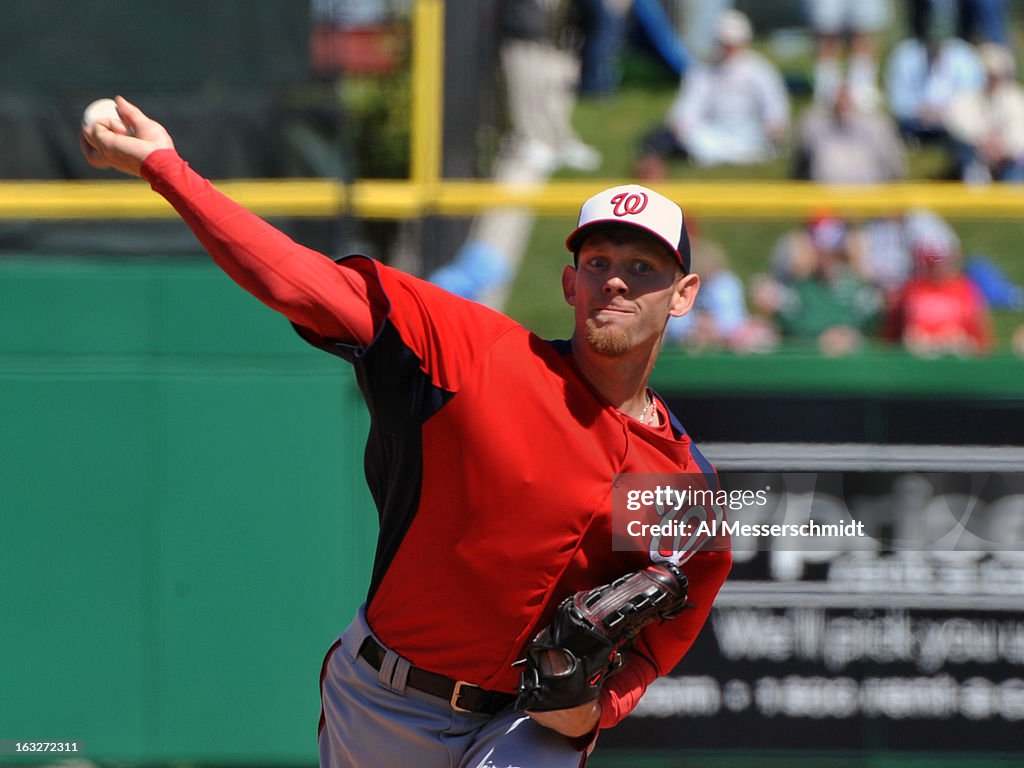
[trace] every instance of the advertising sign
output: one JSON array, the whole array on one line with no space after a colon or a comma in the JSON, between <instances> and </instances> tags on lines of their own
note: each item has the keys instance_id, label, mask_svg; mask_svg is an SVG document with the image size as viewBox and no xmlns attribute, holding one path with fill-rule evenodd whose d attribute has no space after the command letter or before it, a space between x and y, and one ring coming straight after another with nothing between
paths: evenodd
<instances>
[{"instance_id":1,"label":"advertising sign","mask_svg":"<svg viewBox=\"0 0 1024 768\"><path fill-rule=\"evenodd\" d=\"M714 748L888 749L1013 752L1024 746L1024 473L861 469L839 472L720 472L722 498L749 500L704 515L657 507L656 518L725 520L736 563L703 632L675 672L654 682L632 716L602 736L604 745L648 745L651 749ZM659 499L682 498L663 490ZM659 498L634 492L631 499Z\"/></svg>"}]
</instances>

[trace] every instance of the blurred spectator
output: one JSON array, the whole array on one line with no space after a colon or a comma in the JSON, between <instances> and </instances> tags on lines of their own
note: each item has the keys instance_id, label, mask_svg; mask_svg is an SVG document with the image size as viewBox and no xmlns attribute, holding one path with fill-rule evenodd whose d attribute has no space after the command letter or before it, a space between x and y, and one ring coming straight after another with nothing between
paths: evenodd
<instances>
[{"instance_id":1,"label":"blurred spectator","mask_svg":"<svg viewBox=\"0 0 1024 768\"><path fill-rule=\"evenodd\" d=\"M912 353L923 356L949 354L969 356L987 353L992 344L991 319L985 300L976 285L963 274L960 268L961 247L959 239L948 224L935 214L927 211L915 211L907 216L907 232L915 267L914 274L902 289L890 320L887 335L900 342Z\"/></svg>"},{"instance_id":2,"label":"blurred spectator","mask_svg":"<svg viewBox=\"0 0 1024 768\"><path fill-rule=\"evenodd\" d=\"M924 38L908 38L897 44L890 54L886 66L885 80L890 109L905 137L924 142L948 142L948 136L945 126L946 113L952 100L960 94L980 89L984 85L985 77L981 62L973 45L949 36L940 29L933 26Z\"/></svg>"},{"instance_id":3,"label":"blurred spectator","mask_svg":"<svg viewBox=\"0 0 1024 768\"><path fill-rule=\"evenodd\" d=\"M960 179L968 182L981 183L993 180L1019 183L1024 182L1024 90L1016 79L1016 64L1012 52L1006 47L993 43L985 43L980 48L980 57L987 77L983 89L960 94L951 103L946 118L946 127L954 143Z\"/></svg>"},{"instance_id":4,"label":"blurred spectator","mask_svg":"<svg viewBox=\"0 0 1024 768\"><path fill-rule=\"evenodd\" d=\"M644 140L636 170L637 177L649 180L664 178L666 174L666 158L675 155L686 156L699 165L746 164L762 162L775 156L786 138L790 123L790 103L781 74L770 61L750 48L752 29L748 18L736 10L726 10L720 18L716 30L717 52L712 60L689 70L664 124L653 131Z\"/></svg>"},{"instance_id":5,"label":"blurred spectator","mask_svg":"<svg viewBox=\"0 0 1024 768\"><path fill-rule=\"evenodd\" d=\"M583 41L581 50L580 93L586 96L604 96L617 91L621 78L621 56L624 43L631 4L631 0L573 0L575 19L583 34Z\"/></svg>"},{"instance_id":6,"label":"blurred spectator","mask_svg":"<svg viewBox=\"0 0 1024 768\"><path fill-rule=\"evenodd\" d=\"M570 120L576 101L578 62L567 44L567 5L560 0L506 0L500 7L501 61L505 78L511 129L494 166L494 182L516 186L543 184L560 166L581 170L594 170L601 164L600 154L577 137ZM427 279L456 294L501 309L530 238L535 216L529 208L518 206L498 206L484 210L474 220L466 239L451 260L430 274Z\"/></svg>"},{"instance_id":7,"label":"blurred spectator","mask_svg":"<svg viewBox=\"0 0 1024 768\"><path fill-rule=\"evenodd\" d=\"M707 61L712 55L714 50L716 25L723 12L735 6L734 0L674 0L681 19L680 25L687 50L696 58Z\"/></svg>"},{"instance_id":8,"label":"blurred spectator","mask_svg":"<svg viewBox=\"0 0 1024 768\"><path fill-rule=\"evenodd\" d=\"M601 154L581 140L571 124L579 78L579 62L574 53L565 45L566 15L564 3L554 0L505 0L501 5L501 60L506 86L514 149L522 161L542 171L551 171L563 166L585 171L595 171L601 164Z\"/></svg>"},{"instance_id":9,"label":"blurred spectator","mask_svg":"<svg viewBox=\"0 0 1024 768\"><path fill-rule=\"evenodd\" d=\"M907 240L904 218L901 213L869 219L858 226L840 222L842 227L832 230L832 237L838 238L841 232L846 261L857 278L878 289L888 305L912 273L912 261ZM811 275L818 258L818 246L828 244L829 227L822 229L820 224L836 218L832 212L822 211L812 216L807 226L787 233L780 238L772 252L773 279L786 283L792 283Z\"/></svg>"},{"instance_id":10,"label":"blurred spectator","mask_svg":"<svg viewBox=\"0 0 1024 768\"><path fill-rule=\"evenodd\" d=\"M671 318L666 329L666 342L680 344L691 350L724 349L743 353L769 351L778 345L777 333L771 325L751 317L746 304L742 280L730 269L725 251L720 245L701 237L695 220L691 217L687 221L694 261L698 267L701 278L701 287L694 308L684 316Z\"/></svg>"},{"instance_id":11,"label":"blurred spectator","mask_svg":"<svg viewBox=\"0 0 1024 768\"><path fill-rule=\"evenodd\" d=\"M819 215L809 220L801 236L789 236L789 247L777 249L775 257L775 277L761 277L755 284L754 303L759 310L773 316L784 338L816 342L823 354L834 357L848 354L859 348L864 335L875 332L880 315L881 299L879 290L859 277L847 223L831 215Z\"/></svg>"},{"instance_id":12,"label":"blurred spectator","mask_svg":"<svg viewBox=\"0 0 1024 768\"><path fill-rule=\"evenodd\" d=\"M802 226L784 233L775 244L771 256L771 275L773 280L788 285L812 275L819 261L818 249L823 248L842 248L846 259L858 273L861 254L859 249L860 241L848 225L829 209L822 209L813 213Z\"/></svg>"},{"instance_id":13,"label":"blurred spectator","mask_svg":"<svg viewBox=\"0 0 1024 768\"><path fill-rule=\"evenodd\" d=\"M886 307L891 308L904 284L912 272L912 260L907 240L904 216L893 215L868 219L851 236L854 250L857 255L856 266L858 273L864 280L880 289Z\"/></svg>"},{"instance_id":14,"label":"blurred spectator","mask_svg":"<svg viewBox=\"0 0 1024 768\"><path fill-rule=\"evenodd\" d=\"M392 73L401 66L407 44L407 25L397 23L398 19L408 19L410 7L408 0L311 0L311 21L310 52L314 74L323 77L333 77L340 73L377 75Z\"/></svg>"},{"instance_id":15,"label":"blurred spectator","mask_svg":"<svg viewBox=\"0 0 1024 768\"><path fill-rule=\"evenodd\" d=\"M690 56L678 35L662 0L572 0L573 21L582 33L580 88L581 96L600 97L616 92L620 84L622 73L622 55L631 31L640 31L653 51L678 75L682 76L689 65Z\"/></svg>"},{"instance_id":16,"label":"blurred spectator","mask_svg":"<svg viewBox=\"0 0 1024 768\"><path fill-rule=\"evenodd\" d=\"M819 41L814 70L814 99L827 104L833 103L840 85L845 81L848 85L854 102L862 109L874 109L879 105L877 48L879 34L887 27L889 19L889 0L804 0L810 26ZM849 40L849 53L847 71L844 76L842 64L844 40Z\"/></svg>"},{"instance_id":17,"label":"blurred spectator","mask_svg":"<svg viewBox=\"0 0 1024 768\"><path fill-rule=\"evenodd\" d=\"M799 127L794 168L794 177L830 184L861 184L882 183L904 178L906 174L906 151L899 133L890 117L881 111L858 109L852 98L848 84L842 84L837 92L835 104L830 108L818 102L803 114ZM879 290L882 303L888 306L910 273L910 258L905 244L902 216L871 218L856 229L848 227L844 237L848 263L856 277ZM806 229L785 236L776 249L775 260L779 270L804 277L817 257L810 230Z\"/></svg>"},{"instance_id":18,"label":"blurred spectator","mask_svg":"<svg viewBox=\"0 0 1024 768\"><path fill-rule=\"evenodd\" d=\"M946 13L956 12L956 19L948 22L951 26L955 25L957 37L969 42L993 42L1005 45L1010 45L1010 37L1008 33L1008 0L956 0L955 4L947 0L912 0L908 5L910 16L909 22L912 34L921 38L937 16Z\"/></svg>"},{"instance_id":19,"label":"blurred spectator","mask_svg":"<svg viewBox=\"0 0 1024 768\"><path fill-rule=\"evenodd\" d=\"M882 183L904 178L906 174L905 148L894 123L888 115L875 110L859 109L853 97L851 85L840 84L832 104L817 103L804 112L799 123L793 177L829 184L865 184Z\"/></svg>"},{"instance_id":20,"label":"blurred spectator","mask_svg":"<svg viewBox=\"0 0 1024 768\"><path fill-rule=\"evenodd\" d=\"M1010 45L1008 14L1008 0L959 0L958 36L970 42L991 42L1003 45Z\"/></svg>"},{"instance_id":21,"label":"blurred spectator","mask_svg":"<svg viewBox=\"0 0 1024 768\"><path fill-rule=\"evenodd\" d=\"M689 67L691 56L679 35L671 17L662 0L633 0L632 6L633 14L637 29L642 35L647 45L676 76L681 78Z\"/></svg>"},{"instance_id":22,"label":"blurred spectator","mask_svg":"<svg viewBox=\"0 0 1024 768\"><path fill-rule=\"evenodd\" d=\"M398 2L391 0L309 0L313 17L319 20L328 20L341 26L348 27L369 26L385 22L391 14L397 11L408 11L408 1Z\"/></svg>"}]
</instances>

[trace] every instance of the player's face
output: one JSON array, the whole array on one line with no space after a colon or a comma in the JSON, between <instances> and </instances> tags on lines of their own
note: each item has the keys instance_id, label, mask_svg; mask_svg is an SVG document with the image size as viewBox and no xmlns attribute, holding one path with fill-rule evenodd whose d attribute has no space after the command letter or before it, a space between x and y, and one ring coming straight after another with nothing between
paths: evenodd
<instances>
[{"instance_id":1,"label":"player's face","mask_svg":"<svg viewBox=\"0 0 1024 768\"><path fill-rule=\"evenodd\" d=\"M661 242L631 227L593 234L580 247L577 266L567 266L563 274L563 288L566 300L575 310L576 336L585 341L592 350L606 356L619 356L643 346L658 344L669 317L685 314L691 307L699 288L699 276L684 275L676 259Z\"/></svg>"}]
</instances>

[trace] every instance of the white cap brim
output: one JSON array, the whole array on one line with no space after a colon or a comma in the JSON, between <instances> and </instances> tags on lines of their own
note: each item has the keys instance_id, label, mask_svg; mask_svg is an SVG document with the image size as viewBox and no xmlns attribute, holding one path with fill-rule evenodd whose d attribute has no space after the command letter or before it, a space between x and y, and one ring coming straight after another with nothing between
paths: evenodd
<instances>
[{"instance_id":1,"label":"white cap brim","mask_svg":"<svg viewBox=\"0 0 1024 768\"><path fill-rule=\"evenodd\" d=\"M657 192L639 185L624 185L604 190L586 201L582 207L576 228L566 240L566 247L575 255L587 236L598 230L621 226L634 227L645 231L663 242L675 256L686 273L690 272L690 248L682 210L677 204Z\"/></svg>"}]
</instances>

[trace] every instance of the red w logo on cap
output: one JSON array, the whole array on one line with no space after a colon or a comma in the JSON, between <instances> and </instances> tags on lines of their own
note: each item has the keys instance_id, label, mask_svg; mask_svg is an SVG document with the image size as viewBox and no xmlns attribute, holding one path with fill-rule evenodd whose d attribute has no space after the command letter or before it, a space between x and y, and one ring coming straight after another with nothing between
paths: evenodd
<instances>
[{"instance_id":1,"label":"red w logo on cap","mask_svg":"<svg viewBox=\"0 0 1024 768\"><path fill-rule=\"evenodd\" d=\"M620 193L614 196L610 201L613 206L613 213L617 216L635 215L641 213L645 208L649 199L645 193L637 193Z\"/></svg>"}]
</instances>

